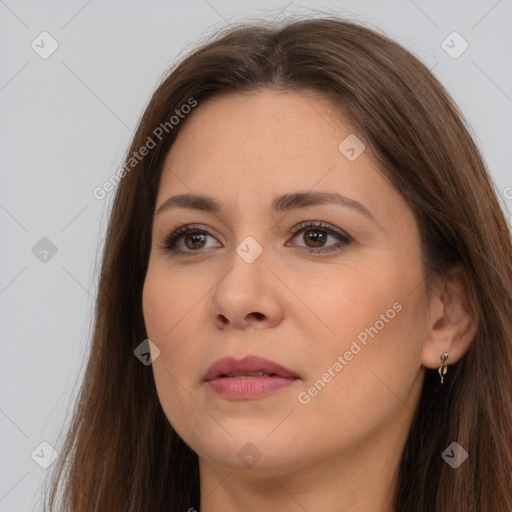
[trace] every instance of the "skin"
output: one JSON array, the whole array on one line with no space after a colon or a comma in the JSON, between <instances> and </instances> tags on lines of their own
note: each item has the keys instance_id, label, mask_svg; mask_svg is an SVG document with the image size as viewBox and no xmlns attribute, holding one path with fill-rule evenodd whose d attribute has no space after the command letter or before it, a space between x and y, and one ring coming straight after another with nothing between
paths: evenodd
<instances>
[{"instance_id":1,"label":"skin","mask_svg":"<svg viewBox=\"0 0 512 512\"><path fill-rule=\"evenodd\" d=\"M374 163L368 147L352 162L337 147L351 133L364 142L364 136L326 99L311 92L292 93L262 90L244 94L232 93L201 104L188 117L166 159L154 211L170 196L183 193L202 193L216 198L224 207L220 214L174 207L154 216L150 261L143 291L143 310L148 336L161 352L152 365L159 399L167 418L184 441L199 455L202 512L233 511L387 511L396 482L396 471L419 397L426 367L437 369L443 352L449 352L448 364L454 364L467 351L476 331L472 304L467 303L467 280L461 267L436 279L432 297L425 296L418 229L411 210ZM302 378L290 387L258 399L235 401L216 396L201 378L212 363L223 356L241 357L247 354L264 356L296 371ZM319 205L277 214L269 209L272 198L282 194L309 190L340 193L363 204L374 215L376 223L352 208L336 205ZM348 362L306 405L298 401L298 394L308 390L350 347L360 333L377 322L396 302L403 308ZM332 235L316 247L306 230L290 236L290 230L303 221L322 221L350 235L354 241L331 253L306 253L304 249L337 245L340 240ZM190 222L210 231L204 244L181 238L177 245L190 256L170 253L163 248L167 235ZM252 263L247 263L235 250L248 235L254 238L264 250ZM249 441L261 457L251 468L236 455Z\"/></svg>"}]
</instances>

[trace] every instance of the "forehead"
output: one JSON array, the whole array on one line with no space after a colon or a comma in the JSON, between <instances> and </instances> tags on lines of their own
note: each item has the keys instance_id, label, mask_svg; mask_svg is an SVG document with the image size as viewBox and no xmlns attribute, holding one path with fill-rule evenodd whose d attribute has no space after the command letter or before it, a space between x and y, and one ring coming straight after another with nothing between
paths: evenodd
<instances>
[{"instance_id":1,"label":"forehead","mask_svg":"<svg viewBox=\"0 0 512 512\"><path fill-rule=\"evenodd\" d=\"M248 205L257 199L302 190L334 191L365 203L375 216L384 214L378 210L385 208L388 215L406 206L373 161L366 149L352 162L338 148L345 139L355 136L362 141L363 135L341 113L340 109L327 99L312 92L278 92L265 90L241 94L235 93L215 98L200 105L190 114L165 160L157 205L170 194L207 192L236 208L240 203Z\"/></svg>"}]
</instances>

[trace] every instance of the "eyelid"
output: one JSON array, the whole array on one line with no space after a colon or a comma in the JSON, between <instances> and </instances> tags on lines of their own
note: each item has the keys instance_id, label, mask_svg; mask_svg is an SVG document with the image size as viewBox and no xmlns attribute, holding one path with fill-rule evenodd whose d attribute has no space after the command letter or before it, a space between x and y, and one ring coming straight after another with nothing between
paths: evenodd
<instances>
[{"instance_id":1,"label":"eyelid","mask_svg":"<svg viewBox=\"0 0 512 512\"><path fill-rule=\"evenodd\" d=\"M343 238L352 240L352 237L346 232L335 227L330 224L323 221L316 221L304 221L296 225L289 233L291 235L295 235L303 230L312 229L316 228L320 230L324 230L332 234L335 234Z\"/></svg>"}]
</instances>

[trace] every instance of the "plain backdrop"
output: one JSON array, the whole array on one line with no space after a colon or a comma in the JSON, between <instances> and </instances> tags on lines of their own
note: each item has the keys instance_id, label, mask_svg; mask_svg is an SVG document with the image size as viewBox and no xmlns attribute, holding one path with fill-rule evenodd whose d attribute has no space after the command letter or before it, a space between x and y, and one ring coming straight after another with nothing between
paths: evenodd
<instances>
[{"instance_id":1,"label":"plain backdrop","mask_svg":"<svg viewBox=\"0 0 512 512\"><path fill-rule=\"evenodd\" d=\"M0 72L0 169L1 177L0 200L1 253L0 280L0 512L41 511L40 488L49 461L64 425L69 421L89 344L97 275L112 193L100 201L91 193L118 169L143 108L165 71L206 35L226 26L250 18L283 19L294 12L318 17L323 12L341 15L380 29L420 58L448 89L466 117L491 174L510 223L512 208L512 136L512 73L510 55L512 48L512 1L431 1L393 0L310 2L228 0L148 1L77 1L55 2L0 0L0 40L2 48Z\"/></svg>"}]
</instances>

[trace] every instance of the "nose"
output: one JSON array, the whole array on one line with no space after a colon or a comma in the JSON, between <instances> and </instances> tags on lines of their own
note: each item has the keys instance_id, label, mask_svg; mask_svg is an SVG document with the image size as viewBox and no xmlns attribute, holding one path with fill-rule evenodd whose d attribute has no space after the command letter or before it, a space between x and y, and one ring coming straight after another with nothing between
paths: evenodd
<instances>
[{"instance_id":1,"label":"nose","mask_svg":"<svg viewBox=\"0 0 512 512\"><path fill-rule=\"evenodd\" d=\"M282 295L285 287L272 270L266 265L267 261L262 254L253 261L249 263L240 256L237 252L233 251L233 256L230 262L230 267L215 285L210 306L210 318L216 327L223 330L238 329L244 330L251 327L256 328L266 328L275 327L282 321L284 314Z\"/></svg>"}]
</instances>

